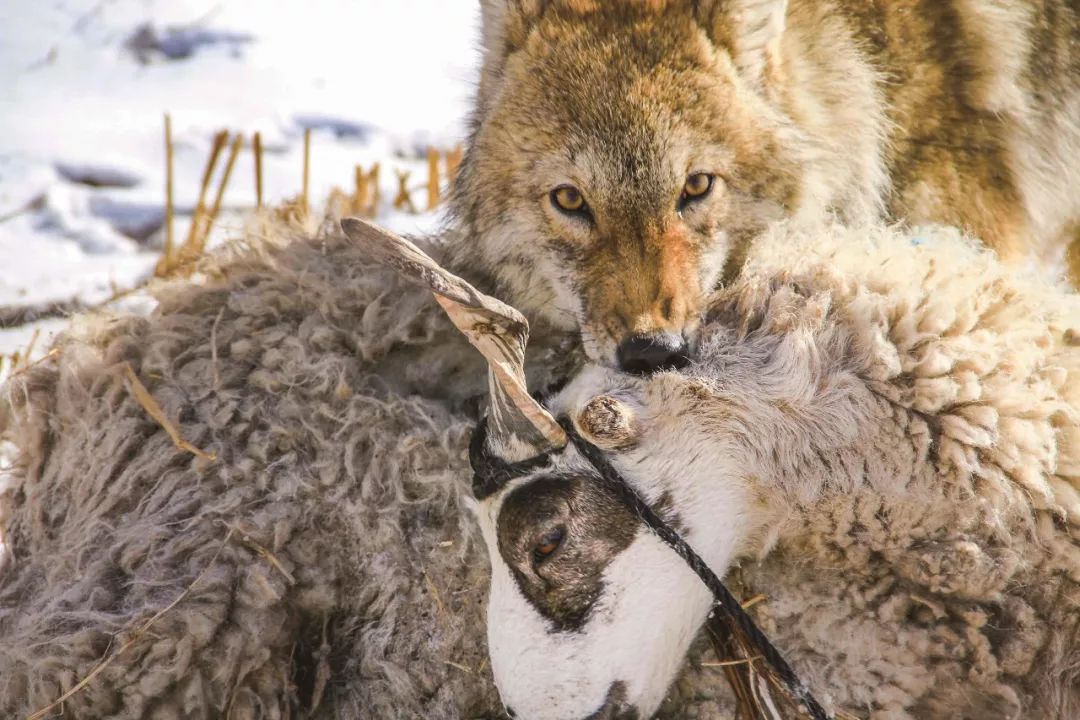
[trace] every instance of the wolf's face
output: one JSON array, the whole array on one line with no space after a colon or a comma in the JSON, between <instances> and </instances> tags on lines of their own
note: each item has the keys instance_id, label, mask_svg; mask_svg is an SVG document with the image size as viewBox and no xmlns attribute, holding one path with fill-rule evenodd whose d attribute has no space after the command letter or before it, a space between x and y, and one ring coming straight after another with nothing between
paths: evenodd
<instances>
[{"instance_id":1,"label":"wolf's face","mask_svg":"<svg viewBox=\"0 0 1080 720\"><path fill-rule=\"evenodd\" d=\"M603 11L582 0L549 3L490 0L484 8L487 52L474 134L458 184L457 209L476 247L512 302L530 314L570 329L579 327L586 351L593 360L630 371L644 372L683 364L707 294L736 262L746 241L797 202L799 175L790 131L759 96L729 53L712 37L702 3L626 1Z\"/></svg>"}]
</instances>

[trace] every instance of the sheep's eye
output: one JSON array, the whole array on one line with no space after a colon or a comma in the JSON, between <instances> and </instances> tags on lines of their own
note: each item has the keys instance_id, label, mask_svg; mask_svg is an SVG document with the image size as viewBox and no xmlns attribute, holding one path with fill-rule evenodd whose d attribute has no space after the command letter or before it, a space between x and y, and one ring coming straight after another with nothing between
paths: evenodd
<instances>
[{"instance_id":1,"label":"sheep's eye","mask_svg":"<svg viewBox=\"0 0 1080 720\"><path fill-rule=\"evenodd\" d=\"M550 197L551 201L556 208L565 213L581 213L586 211L587 207L583 196L577 188L569 185L565 185L556 188L550 192Z\"/></svg>"},{"instance_id":2,"label":"sheep's eye","mask_svg":"<svg viewBox=\"0 0 1080 720\"><path fill-rule=\"evenodd\" d=\"M564 536L564 531L561 527L550 530L539 538L533 550L534 560L538 563L542 562L554 553L560 546Z\"/></svg>"},{"instance_id":3,"label":"sheep's eye","mask_svg":"<svg viewBox=\"0 0 1080 720\"><path fill-rule=\"evenodd\" d=\"M689 176L686 181L680 199L680 209L690 203L702 199L708 195L713 188L714 180L714 176L704 173L696 173Z\"/></svg>"}]
</instances>

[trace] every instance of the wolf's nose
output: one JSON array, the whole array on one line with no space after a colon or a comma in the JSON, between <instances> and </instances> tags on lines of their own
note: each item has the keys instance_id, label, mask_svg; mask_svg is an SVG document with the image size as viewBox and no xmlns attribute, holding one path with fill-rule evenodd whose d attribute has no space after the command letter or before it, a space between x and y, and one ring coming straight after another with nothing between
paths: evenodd
<instances>
[{"instance_id":1,"label":"wolf's nose","mask_svg":"<svg viewBox=\"0 0 1080 720\"><path fill-rule=\"evenodd\" d=\"M635 335L623 341L618 348L617 357L620 369L630 374L645 375L664 370L679 369L686 366L689 362L687 343L682 337L670 334L662 335Z\"/></svg>"}]
</instances>

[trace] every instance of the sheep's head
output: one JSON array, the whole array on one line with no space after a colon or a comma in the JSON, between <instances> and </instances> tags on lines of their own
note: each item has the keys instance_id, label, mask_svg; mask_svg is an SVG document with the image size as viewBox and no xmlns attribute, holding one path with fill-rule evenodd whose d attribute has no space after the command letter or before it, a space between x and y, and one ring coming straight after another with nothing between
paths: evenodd
<instances>
[{"instance_id":1,"label":"sheep's head","mask_svg":"<svg viewBox=\"0 0 1080 720\"><path fill-rule=\"evenodd\" d=\"M496 683L508 708L519 718L648 718L659 705L712 604L712 596L692 570L599 479L593 466L572 447L553 455L547 465L516 478L480 499L478 513L493 568L487 618L489 650ZM750 496L741 482L715 483L717 475L741 476L715 442L703 443L693 414L670 413L673 389L687 386L687 379L672 374L648 380L628 377L608 370L590 367L552 401L551 411L571 421L579 435L604 450L625 479L699 551L714 570L722 575L739 549L745 529Z\"/></svg>"},{"instance_id":2,"label":"sheep's head","mask_svg":"<svg viewBox=\"0 0 1080 720\"><path fill-rule=\"evenodd\" d=\"M474 447L477 511L493 569L486 624L495 683L511 715L523 719L647 718L657 709L712 604L712 596L694 572L599 478L593 465L576 450L552 415L568 419L583 438L609 453L610 460L638 493L672 523L720 576L724 574L744 538L751 496L742 482L716 483L717 476L743 477L709 422L694 410L702 400L691 379L668 372L645 380L597 367L586 369L555 398L548 411L525 391L523 363L528 324L516 311L486 296L439 267L409 243L362 222L345 221L346 233L368 244L376 255L432 290L453 321L489 360L491 398L486 436Z\"/></svg>"}]
</instances>

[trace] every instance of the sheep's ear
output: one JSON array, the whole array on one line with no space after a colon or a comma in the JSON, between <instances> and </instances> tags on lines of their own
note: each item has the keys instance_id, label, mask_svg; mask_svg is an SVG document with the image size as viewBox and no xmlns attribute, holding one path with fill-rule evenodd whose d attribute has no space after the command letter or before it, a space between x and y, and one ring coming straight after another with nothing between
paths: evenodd
<instances>
[{"instance_id":1,"label":"sheep's ear","mask_svg":"<svg viewBox=\"0 0 1080 720\"><path fill-rule=\"evenodd\" d=\"M764 83L767 67L778 60L781 40L785 28L788 0L706 0L697 4L699 19L714 42L730 51L737 67L743 76L756 85Z\"/></svg>"},{"instance_id":2,"label":"sheep's ear","mask_svg":"<svg viewBox=\"0 0 1080 720\"><path fill-rule=\"evenodd\" d=\"M440 266L411 242L371 223L357 218L342 219L342 228L349 238L363 245L375 260L395 269L406 279L431 290L453 323L481 353L488 362L491 399L488 420L488 450L507 462L517 462L566 445L566 434L551 415L527 391L523 361L529 332L527 321L518 311L495 298L486 295Z\"/></svg>"}]
</instances>

